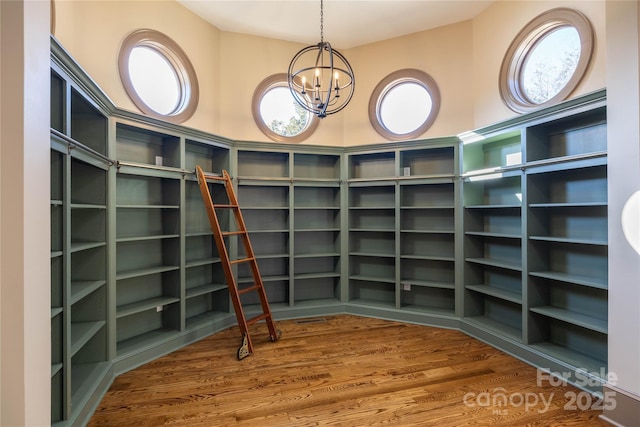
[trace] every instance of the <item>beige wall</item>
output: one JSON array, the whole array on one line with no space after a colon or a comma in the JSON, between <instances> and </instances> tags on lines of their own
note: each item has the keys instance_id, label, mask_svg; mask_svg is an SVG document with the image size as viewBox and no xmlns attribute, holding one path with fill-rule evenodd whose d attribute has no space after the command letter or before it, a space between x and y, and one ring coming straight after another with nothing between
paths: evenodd
<instances>
[{"instance_id":1,"label":"beige wall","mask_svg":"<svg viewBox=\"0 0 640 427\"><path fill-rule=\"evenodd\" d=\"M315 134L303 143L310 144L345 146L385 142L370 126L367 110L370 96L378 82L391 72L405 68L418 68L430 74L437 82L442 95L442 106L435 124L422 137L448 136L503 120L516 115L504 106L498 93L498 75L503 56L510 42L524 25L539 13L555 7L566 6L578 9L588 16L596 29L596 46L594 60L585 78L572 96L583 94L605 87L605 1L546 1L498 1L472 20L346 50L336 46L349 60L356 74L356 91L350 105L340 113L324 119ZM255 88L266 76L286 71L292 57L303 45L277 40L221 31L211 26L174 1L58 1L56 5L56 37L119 108L137 111L122 87L117 70L117 56L120 43L130 31L140 28L152 28L165 33L179 44L191 59L197 73L201 89L199 106L194 116L185 122L186 126L238 140L269 141L255 125L251 112L251 100Z\"/></svg>"},{"instance_id":2,"label":"beige wall","mask_svg":"<svg viewBox=\"0 0 640 427\"><path fill-rule=\"evenodd\" d=\"M220 54L221 59L220 84L220 105L222 120L215 133L238 140L259 141L270 141L259 129L253 119L251 108L252 99L255 89L266 77L280 73L286 73L291 59L304 45L278 40L228 32L222 32ZM337 115L323 120L316 131L304 144L330 145L342 145L343 118Z\"/></svg>"},{"instance_id":3,"label":"beige wall","mask_svg":"<svg viewBox=\"0 0 640 427\"><path fill-rule=\"evenodd\" d=\"M219 91L218 81L215 77L220 73L220 31L210 25L176 2L172 1L130 1L114 0L84 1L79 0L65 1L57 0L55 4L56 19L55 36L70 54L85 70L116 105L123 109L139 112L126 94L120 80L117 65L120 44L131 31L143 28L153 29L162 32L174 40L185 52L190 59L196 71L200 88L200 99L197 112L185 125L207 131L217 133L220 120Z\"/></svg>"},{"instance_id":4,"label":"beige wall","mask_svg":"<svg viewBox=\"0 0 640 427\"><path fill-rule=\"evenodd\" d=\"M390 73L399 69L416 68L424 71L433 77L438 84L442 100L439 115L431 128L425 133L423 137L434 137L455 134L473 127L473 116L472 105L469 101L470 90L463 84L470 81L472 76L471 62L472 58L472 21L463 22L355 48L346 52L347 58L351 61L357 80L357 91L350 105L344 110L345 130L345 145L353 145L386 141L371 127L368 115L368 106L371 94L378 83Z\"/></svg>"}]
</instances>

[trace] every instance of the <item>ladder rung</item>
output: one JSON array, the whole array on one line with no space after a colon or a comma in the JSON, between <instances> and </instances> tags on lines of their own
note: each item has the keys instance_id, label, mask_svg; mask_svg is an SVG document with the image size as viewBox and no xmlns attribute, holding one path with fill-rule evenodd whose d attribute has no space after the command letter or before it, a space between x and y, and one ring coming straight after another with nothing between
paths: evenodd
<instances>
[{"instance_id":1,"label":"ladder rung","mask_svg":"<svg viewBox=\"0 0 640 427\"><path fill-rule=\"evenodd\" d=\"M224 236L237 235L245 234L249 233L245 230L246 231L234 231L222 232L223 237Z\"/></svg>"},{"instance_id":2,"label":"ladder rung","mask_svg":"<svg viewBox=\"0 0 640 427\"><path fill-rule=\"evenodd\" d=\"M238 294L240 295L253 291L260 289L258 285L255 285L250 287L241 289L238 290Z\"/></svg>"},{"instance_id":3,"label":"ladder rung","mask_svg":"<svg viewBox=\"0 0 640 427\"><path fill-rule=\"evenodd\" d=\"M255 260L255 258L250 257L249 258L245 258L234 260L232 260L231 259L230 264L237 264L245 262L249 262Z\"/></svg>"},{"instance_id":4,"label":"ladder rung","mask_svg":"<svg viewBox=\"0 0 640 427\"><path fill-rule=\"evenodd\" d=\"M238 208L240 207L236 204L214 204L214 207L217 208Z\"/></svg>"},{"instance_id":5,"label":"ladder rung","mask_svg":"<svg viewBox=\"0 0 640 427\"><path fill-rule=\"evenodd\" d=\"M261 320L269 318L272 315L269 313L264 313L254 317L247 320L247 325L251 325L260 321Z\"/></svg>"},{"instance_id":6,"label":"ladder rung","mask_svg":"<svg viewBox=\"0 0 640 427\"><path fill-rule=\"evenodd\" d=\"M224 176L220 175L218 175L203 173L202 175L205 179L210 180L217 180L224 181L226 180Z\"/></svg>"}]
</instances>

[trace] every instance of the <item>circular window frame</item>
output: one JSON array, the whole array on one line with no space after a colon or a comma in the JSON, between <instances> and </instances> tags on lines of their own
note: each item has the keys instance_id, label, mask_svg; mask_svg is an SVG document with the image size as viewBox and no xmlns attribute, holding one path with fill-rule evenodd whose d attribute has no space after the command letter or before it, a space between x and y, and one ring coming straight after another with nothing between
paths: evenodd
<instances>
[{"instance_id":1,"label":"circular window frame","mask_svg":"<svg viewBox=\"0 0 640 427\"><path fill-rule=\"evenodd\" d=\"M499 75L499 89L501 98L508 108L518 113L525 113L552 105L565 99L573 92L584 77L591 62L595 43L595 34L592 24L586 16L577 10L566 8L555 8L547 11L539 15L529 22L517 35L511 43L504 56ZM530 100L524 89L522 78L524 68L530 55L541 40L560 27L573 27L579 34L581 50L577 65L570 79L558 93L543 103L536 103Z\"/></svg>"},{"instance_id":2,"label":"circular window frame","mask_svg":"<svg viewBox=\"0 0 640 427\"><path fill-rule=\"evenodd\" d=\"M301 142L309 138L315 131L319 125L320 119L309 111L310 120L305 129L296 135L292 136L287 136L281 135L273 131L263 120L260 110L262 100L266 93L275 88L280 87L288 88L288 75L285 73L277 73L266 78L256 87L252 99L252 113L254 121L262 133L270 139L276 142L295 143ZM295 102L295 100L292 95L292 101Z\"/></svg>"},{"instance_id":3,"label":"circular window frame","mask_svg":"<svg viewBox=\"0 0 640 427\"><path fill-rule=\"evenodd\" d=\"M187 55L174 40L159 31L148 29L140 29L129 34L122 43L118 57L118 67L121 80L128 96L140 111L151 117L176 123L181 123L192 117L196 110L199 99L199 86L195 70ZM173 69L178 80L179 90L179 99L177 105L171 113L167 114L160 113L151 108L139 95L135 89L129 74L129 60L132 50L138 47L143 47L152 49L163 57Z\"/></svg>"},{"instance_id":4,"label":"circular window frame","mask_svg":"<svg viewBox=\"0 0 640 427\"><path fill-rule=\"evenodd\" d=\"M375 88L372 93L369 101L368 112L370 122L375 131L386 139L393 141L398 141L414 139L426 132L434 123L440 110L441 98L439 89L434 79L424 71L416 69L402 69L391 73L381 80ZM400 134L393 132L384 125L380 112L382 102L387 93L397 86L406 83L414 83L424 88L431 98L432 103L431 110L421 125L411 132Z\"/></svg>"}]
</instances>

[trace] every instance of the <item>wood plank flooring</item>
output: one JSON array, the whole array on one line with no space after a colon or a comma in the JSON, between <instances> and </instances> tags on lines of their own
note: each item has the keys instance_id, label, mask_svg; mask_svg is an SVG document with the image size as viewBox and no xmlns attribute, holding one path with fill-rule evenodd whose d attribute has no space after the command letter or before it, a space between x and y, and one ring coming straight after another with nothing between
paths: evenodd
<instances>
[{"instance_id":1,"label":"wood plank flooring","mask_svg":"<svg viewBox=\"0 0 640 427\"><path fill-rule=\"evenodd\" d=\"M236 360L236 351L240 341L238 327L230 328L119 376L112 385L89 422L88 426L262 426L366 426L379 425L402 426L549 426L608 426L598 418L599 410L570 410L571 397L582 393L572 386L553 387L545 381L538 385L536 369L460 332L351 315L339 315L319 318L280 321L276 324L282 332L282 339L271 343L265 323L251 326L254 353L241 361Z\"/></svg>"}]
</instances>

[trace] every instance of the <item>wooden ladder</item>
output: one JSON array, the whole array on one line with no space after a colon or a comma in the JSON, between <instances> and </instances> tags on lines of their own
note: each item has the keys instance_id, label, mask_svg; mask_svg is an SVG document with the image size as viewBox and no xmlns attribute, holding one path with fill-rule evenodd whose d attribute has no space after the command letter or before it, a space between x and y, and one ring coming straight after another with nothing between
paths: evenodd
<instances>
[{"instance_id":1,"label":"wooden ladder","mask_svg":"<svg viewBox=\"0 0 640 427\"><path fill-rule=\"evenodd\" d=\"M196 173L200 189L221 261L238 323L242 336L242 342L237 352L238 361L253 353L253 348L248 327L262 320L266 320L271 340L276 342L280 335L280 331L276 329L275 323L271 312L262 280L246 226L239 206L230 176L225 169L222 175L205 174L200 166L196 166ZM254 291L258 293L262 309L262 313L246 320L240 296ZM251 269L253 277L253 285L239 289L231 266L242 263L248 263ZM238 235L244 247L244 258L230 260L224 237ZM228 204L214 204L209 190L208 181L223 181L228 199ZM231 209L234 215L237 231L222 231L215 209Z\"/></svg>"}]
</instances>

